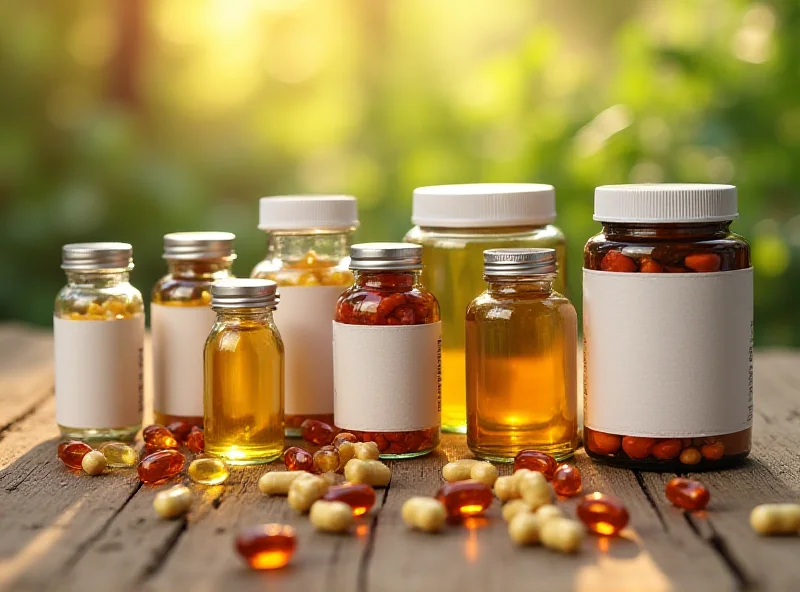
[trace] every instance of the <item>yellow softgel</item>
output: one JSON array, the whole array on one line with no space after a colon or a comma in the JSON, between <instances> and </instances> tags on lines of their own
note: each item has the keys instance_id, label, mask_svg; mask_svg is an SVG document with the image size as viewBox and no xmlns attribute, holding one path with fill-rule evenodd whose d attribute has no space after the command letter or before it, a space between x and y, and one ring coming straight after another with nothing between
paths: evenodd
<instances>
[{"instance_id":1,"label":"yellow softgel","mask_svg":"<svg viewBox=\"0 0 800 592\"><path fill-rule=\"evenodd\" d=\"M200 458L192 461L188 469L188 474L194 482L205 485L217 485L226 481L230 474L229 470L225 462L220 459L214 458Z\"/></svg>"},{"instance_id":2,"label":"yellow softgel","mask_svg":"<svg viewBox=\"0 0 800 592\"><path fill-rule=\"evenodd\" d=\"M107 442L98 449L105 455L109 467L118 468L124 468L136 466L139 459L136 450L127 444L120 442Z\"/></svg>"}]
</instances>

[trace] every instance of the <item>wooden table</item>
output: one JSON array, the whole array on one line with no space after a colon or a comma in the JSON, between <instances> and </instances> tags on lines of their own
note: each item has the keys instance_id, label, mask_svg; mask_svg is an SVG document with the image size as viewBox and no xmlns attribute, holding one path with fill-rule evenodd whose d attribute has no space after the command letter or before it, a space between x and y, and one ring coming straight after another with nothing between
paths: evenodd
<instances>
[{"instance_id":1,"label":"wooden table","mask_svg":"<svg viewBox=\"0 0 800 592\"><path fill-rule=\"evenodd\" d=\"M662 491L670 476L597 466L579 452L574 461L583 472L585 490L611 492L625 499L631 514L630 528L618 539L589 536L578 556L563 556L539 547L516 549L510 542L497 503L483 517L433 536L406 530L400 519L400 506L411 495L434 493L442 482L440 470L445 462L469 456L463 437L445 436L439 451L422 459L391 463L394 475L389 489L379 491L379 509L361 521L352 537L314 533L308 522L288 508L285 499L264 497L255 486L259 475L282 465L235 470L225 486L193 487L197 496L188 520L166 521L157 518L151 506L157 488L140 484L133 470L117 470L97 478L71 473L56 459L51 333L45 331L8 325L0 329L0 590L125 591L143 589L176 592L230 590L367 591L542 590L619 591L800 590L800 537L759 539L748 526L748 513L757 503L800 500L800 353L767 350L756 355L756 390L755 447L749 461L742 468L699 476L712 490L711 511L703 515L686 514L668 505ZM299 548L290 566L272 573L247 570L233 551L233 540L240 527L265 522L286 522L298 528ZM574 501L560 502L572 514Z\"/></svg>"}]
</instances>

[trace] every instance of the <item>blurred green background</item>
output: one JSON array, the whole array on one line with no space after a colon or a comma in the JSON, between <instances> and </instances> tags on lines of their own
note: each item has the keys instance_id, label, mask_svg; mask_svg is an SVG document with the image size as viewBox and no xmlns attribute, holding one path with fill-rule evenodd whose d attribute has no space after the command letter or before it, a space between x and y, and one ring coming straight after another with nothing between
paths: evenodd
<instances>
[{"instance_id":1,"label":"blurred green background","mask_svg":"<svg viewBox=\"0 0 800 592\"><path fill-rule=\"evenodd\" d=\"M800 2L728 0L502 0L292 0L30 1L0 3L0 317L49 325L54 297L65 280L59 266L62 243L113 239L133 243L136 266L132 282L146 294L164 270L161 235L178 230L228 230L238 234L236 273L244 276L265 253L266 237L256 229L258 197L284 193L352 193L358 197L362 223L358 240L398 240L409 228L411 193L417 185L504 180L542 182L556 185L560 224L570 241L572 300L580 302L580 258L584 241L599 229L592 219L592 188L607 183L671 181L735 183L739 188L741 217L733 228L751 241L756 272L756 344L800 346L800 199Z\"/></svg>"}]
</instances>

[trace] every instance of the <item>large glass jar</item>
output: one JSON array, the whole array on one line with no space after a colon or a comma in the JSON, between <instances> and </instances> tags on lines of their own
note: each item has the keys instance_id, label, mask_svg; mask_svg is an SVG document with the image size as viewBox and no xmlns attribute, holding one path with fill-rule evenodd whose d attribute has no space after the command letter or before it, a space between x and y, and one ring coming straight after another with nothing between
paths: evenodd
<instances>
[{"instance_id":1,"label":"large glass jar","mask_svg":"<svg viewBox=\"0 0 800 592\"><path fill-rule=\"evenodd\" d=\"M440 419L440 367L441 323L437 299L420 283L422 247L400 243L367 243L353 246L351 250L351 267L355 272L354 284L341 295L336 306L334 328L334 363L335 423L338 428L354 434L362 440L376 442L383 458L406 458L427 454L439 443Z\"/></svg>"},{"instance_id":2,"label":"large glass jar","mask_svg":"<svg viewBox=\"0 0 800 592\"><path fill-rule=\"evenodd\" d=\"M467 442L475 456L510 463L521 450L530 449L545 452L560 460L572 456L577 446L577 313L566 297L553 290L553 282L556 276L556 252L552 249L493 249L484 251L484 273L488 288L470 304L466 312Z\"/></svg>"},{"instance_id":3,"label":"large glass jar","mask_svg":"<svg viewBox=\"0 0 800 592\"><path fill-rule=\"evenodd\" d=\"M231 279L218 280L212 287L212 307L218 316L205 345L205 381L204 400L205 450L208 454L222 458L231 464L242 465L267 463L280 457L284 447L283 391L284 387L284 345L272 316L278 302L275 282L258 279Z\"/></svg>"},{"instance_id":4,"label":"large glass jar","mask_svg":"<svg viewBox=\"0 0 800 592\"><path fill-rule=\"evenodd\" d=\"M550 185L532 184L467 184L424 187L414 190L412 222L417 225L406 234L404 241L422 245L424 262L423 281L437 296L441 305L443 329L442 370L442 430L449 432L466 433L466 405L464 312L471 301L484 290L482 254L485 249L514 247L555 248L560 272L554 283L557 292L565 293L566 245L564 234L553 223L556 217L554 188Z\"/></svg>"},{"instance_id":5,"label":"large glass jar","mask_svg":"<svg viewBox=\"0 0 800 592\"><path fill-rule=\"evenodd\" d=\"M203 427L203 352L206 340L217 316L211 308L211 285L218 280L231 277L230 271L235 255L233 249L234 234L225 232L181 232L164 235L164 257L168 266L168 273L157 282L152 290L150 323L151 327L153 364L153 411L156 422L165 425L179 421Z\"/></svg>"},{"instance_id":6,"label":"large glass jar","mask_svg":"<svg viewBox=\"0 0 800 592\"><path fill-rule=\"evenodd\" d=\"M603 223L603 231L589 240L584 251L585 424L584 443L591 458L626 467L681 472L715 468L740 462L750 451L753 409L752 376L753 275L747 241L730 231L731 221L737 217L736 187L725 185L659 184L598 187L595 194L595 219Z\"/></svg>"},{"instance_id":7,"label":"large glass jar","mask_svg":"<svg viewBox=\"0 0 800 592\"><path fill-rule=\"evenodd\" d=\"M66 271L67 283L56 298L54 316L56 417L62 436L74 439L132 440L141 427L143 408L143 385L142 374L144 327L144 313L142 295L129 282L129 274L133 266L131 245L126 243L80 243L63 246L62 268Z\"/></svg>"},{"instance_id":8,"label":"large glass jar","mask_svg":"<svg viewBox=\"0 0 800 592\"><path fill-rule=\"evenodd\" d=\"M250 276L276 281L281 298L281 305L274 315L284 340L286 352L285 426L287 436L300 436L302 424L307 418L333 424L333 374L331 340L332 323L335 304L342 292L352 281L349 252L353 234L358 225L356 198L349 196L281 196L261 198L259 228L269 233L268 251L265 259L255 266Z\"/></svg>"}]
</instances>

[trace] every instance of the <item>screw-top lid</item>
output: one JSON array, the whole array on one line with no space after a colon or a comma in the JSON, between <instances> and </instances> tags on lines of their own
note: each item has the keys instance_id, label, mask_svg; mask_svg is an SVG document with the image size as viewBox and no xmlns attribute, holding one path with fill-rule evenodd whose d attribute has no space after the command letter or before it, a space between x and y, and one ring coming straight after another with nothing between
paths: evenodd
<instances>
[{"instance_id":1,"label":"screw-top lid","mask_svg":"<svg viewBox=\"0 0 800 592\"><path fill-rule=\"evenodd\" d=\"M415 189L413 196L412 223L422 226L453 228L498 227L526 225L541 225L551 223L556 219L555 192L553 185L521 183L479 183L422 187Z\"/></svg>"},{"instance_id":2,"label":"screw-top lid","mask_svg":"<svg viewBox=\"0 0 800 592\"><path fill-rule=\"evenodd\" d=\"M738 217L737 191L735 186L718 184L629 184L627 185L611 185L596 187L595 194L594 220L606 222L659 223L682 223L728 221Z\"/></svg>"},{"instance_id":3,"label":"screw-top lid","mask_svg":"<svg viewBox=\"0 0 800 592\"><path fill-rule=\"evenodd\" d=\"M520 276L544 274L553 274L557 271L556 250L548 248L497 248L483 251L484 259L484 274L488 276Z\"/></svg>"},{"instance_id":4,"label":"screw-top lid","mask_svg":"<svg viewBox=\"0 0 800 592\"><path fill-rule=\"evenodd\" d=\"M300 195L296 196L277 196L260 198L259 229L267 231L312 230L348 230L358 227L357 202L356 197L344 195Z\"/></svg>"},{"instance_id":5,"label":"screw-top lid","mask_svg":"<svg viewBox=\"0 0 800 592\"><path fill-rule=\"evenodd\" d=\"M235 254L233 248L233 243L236 235L226 232L177 232L164 235L164 252L163 257L166 259L187 260L212 259L235 259Z\"/></svg>"},{"instance_id":6,"label":"screw-top lid","mask_svg":"<svg viewBox=\"0 0 800 592\"><path fill-rule=\"evenodd\" d=\"M351 245L351 258L350 269L355 270L413 270L422 268L422 247L418 245L403 243L376 242Z\"/></svg>"},{"instance_id":7,"label":"screw-top lid","mask_svg":"<svg viewBox=\"0 0 800 592\"><path fill-rule=\"evenodd\" d=\"M216 281L211 287L212 307L217 308L246 308L277 307L279 299L277 292L277 283L271 280L246 278L227 278Z\"/></svg>"},{"instance_id":8,"label":"screw-top lid","mask_svg":"<svg viewBox=\"0 0 800 592\"><path fill-rule=\"evenodd\" d=\"M132 247L129 243L109 242L96 242L94 243L78 243L63 245L61 269L72 271L110 270L125 269L133 269Z\"/></svg>"}]
</instances>

